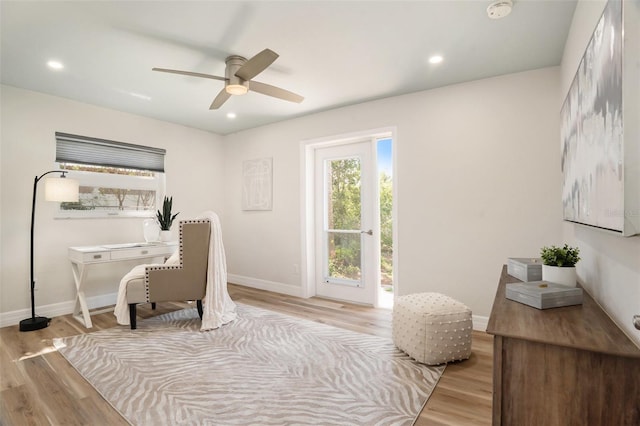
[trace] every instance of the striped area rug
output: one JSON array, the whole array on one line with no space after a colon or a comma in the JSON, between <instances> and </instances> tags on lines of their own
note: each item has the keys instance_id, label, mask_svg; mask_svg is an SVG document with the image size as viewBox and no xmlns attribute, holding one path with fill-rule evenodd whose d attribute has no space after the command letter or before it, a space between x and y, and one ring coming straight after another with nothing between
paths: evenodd
<instances>
[{"instance_id":1,"label":"striped area rug","mask_svg":"<svg viewBox=\"0 0 640 426\"><path fill-rule=\"evenodd\" d=\"M238 303L239 319L212 332L199 332L200 321L196 309L186 309L139 321L137 331L122 327L61 339L55 343L59 351L101 395L132 425L411 425L420 412L444 370L444 366L430 367L415 362L396 349L389 339L353 332Z\"/></svg>"}]
</instances>

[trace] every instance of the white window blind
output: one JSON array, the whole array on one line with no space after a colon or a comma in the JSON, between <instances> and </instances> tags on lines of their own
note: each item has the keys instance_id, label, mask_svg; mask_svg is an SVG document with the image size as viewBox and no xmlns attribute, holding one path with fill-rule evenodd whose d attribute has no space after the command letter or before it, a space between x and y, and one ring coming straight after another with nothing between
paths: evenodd
<instances>
[{"instance_id":1,"label":"white window blind","mask_svg":"<svg viewBox=\"0 0 640 426\"><path fill-rule=\"evenodd\" d=\"M56 132L56 162L65 163L87 164L149 171L164 172L164 158L167 150L157 148L77 135Z\"/></svg>"}]
</instances>

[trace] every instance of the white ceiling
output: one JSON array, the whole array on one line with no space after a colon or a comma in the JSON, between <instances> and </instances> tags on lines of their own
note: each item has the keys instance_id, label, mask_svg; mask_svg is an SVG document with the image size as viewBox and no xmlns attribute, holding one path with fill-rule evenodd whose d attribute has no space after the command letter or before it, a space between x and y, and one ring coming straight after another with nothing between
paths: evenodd
<instances>
[{"instance_id":1,"label":"white ceiling","mask_svg":"<svg viewBox=\"0 0 640 426\"><path fill-rule=\"evenodd\" d=\"M272 1L249 2L231 1L1 1L1 83L224 134L333 108L483 78L559 64L576 2L567 0L515 0L512 14L500 20L488 19L486 9L491 1L471 0L419 1ZM281 56L255 79L306 96L301 105L251 92L243 96L234 96L218 111L207 109L224 82L150 71L152 67L171 68L224 76L224 60L231 53L249 58L267 47ZM64 70L52 71L45 64L52 58L65 64ZM428 58L437 53L445 58L440 65L429 65ZM226 117L228 111L237 113L235 120Z\"/></svg>"}]
</instances>

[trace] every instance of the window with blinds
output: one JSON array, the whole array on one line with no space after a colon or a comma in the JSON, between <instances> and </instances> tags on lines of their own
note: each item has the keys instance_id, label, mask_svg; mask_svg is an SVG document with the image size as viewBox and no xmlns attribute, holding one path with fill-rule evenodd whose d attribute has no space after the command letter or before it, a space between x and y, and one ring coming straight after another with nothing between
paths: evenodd
<instances>
[{"instance_id":1,"label":"window with blinds","mask_svg":"<svg viewBox=\"0 0 640 426\"><path fill-rule=\"evenodd\" d=\"M61 170L69 170L69 176L80 181L80 194L78 203L61 203L58 217L152 217L164 193L164 160L166 151L162 149L64 133L56 132L56 160Z\"/></svg>"}]
</instances>

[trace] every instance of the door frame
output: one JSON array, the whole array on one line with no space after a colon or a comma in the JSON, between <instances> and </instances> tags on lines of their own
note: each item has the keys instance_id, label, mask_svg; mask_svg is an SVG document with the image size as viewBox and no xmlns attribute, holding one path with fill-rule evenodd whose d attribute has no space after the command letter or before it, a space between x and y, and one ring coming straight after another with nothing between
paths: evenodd
<instances>
[{"instance_id":1,"label":"door frame","mask_svg":"<svg viewBox=\"0 0 640 426\"><path fill-rule=\"evenodd\" d=\"M397 131L395 127L387 127L300 141L300 196L301 204L300 209L301 243L301 284L303 297L312 297L316 295L315 272L316 247L315 226L315 154L315 149L351 143L369 138L373 140L386 137L391 137L393 141L392 159L393 199L392 215L393 219L393 265L394 295L398 295L399 283L397 234L398 236L397 207L398 200L397 195ZM373 152L373 163L377 164L376 150L372 146ZM378 307L378 292L376 292L374 306Z\"/></svg>"}]
</instances>

